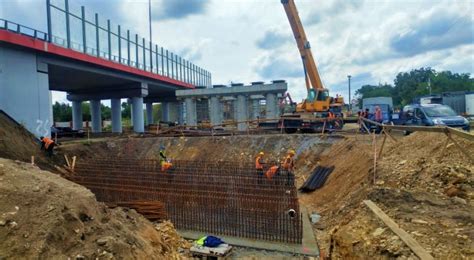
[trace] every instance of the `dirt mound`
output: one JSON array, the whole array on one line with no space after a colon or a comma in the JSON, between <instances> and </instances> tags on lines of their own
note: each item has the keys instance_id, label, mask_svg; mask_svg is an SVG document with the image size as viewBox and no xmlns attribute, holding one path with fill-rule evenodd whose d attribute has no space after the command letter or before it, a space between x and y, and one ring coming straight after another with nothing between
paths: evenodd
<instances>
[{"instance_id":1,"label":"dirt mound","mask_svg":"<svg viewBox=\"0 0 474 260\"><path fill-rule=\"evenodd\" d=\"M46 158L44 151L40 151L40 145L39 140L21 125L8 116L2 111L0 111L0 157L27 162L31 162L31 156L35 156L35 163L44 169L53 170L54 168L51 163L52 162L59 165L63 164L60 158Z\"/></svg>"},{"instance_id":2,"label":"dirt mound","mask_svg":"<svg viewBox=\"0 0 474 260\"><path fill-rule=\"evenodd\" d=\"M0 158L0 242L0 258L5 258L76 259L108 259L112 258L131 259L176 259L181 257L177 254L179 243L170 243L164 235L176 237L176 233L172 227L159 231L147 220L135 211L118 208L109 210L104 204L96 202L94 195L88 190L47 171L42 171L32 165Z\"/></svg>"},{"instance_id":3,"label":"dirt mound","mask_svg":"<svg viewBox=\"0 0 474 260\"><path fill-rule=\"evenodd\" d=\"M474 238L473 176L474 170L473 165L452 143L446 150L444 156L440 156L447 139L444 134L418 132L406 137L400 138L398 142L387 141L382 158L379 158L376 171L376 185L373 184L374 176L373 162L374 152L369 138L364 142L349 139L333 146L321 161L321 165L335 165L336 169L331 175L323 189L308 195L302 195L300 202L322 214L322 222L316 226L316 232L322 240L321 249L330 251L334 258L346 258L357 257L361 258L398 257L407 258L414 257L412 251L369 210L361 203L363 199L371 199L391 217L402 228L412 235L422 246L436 258L450 259L469 258L474 257L474 247L472 242ZM453 137L468 154L474 154L474 143L458 137ZM381 139L377 138L377 143L380 149ZM331 239L333 248L328 248Z\"/></svg>"},{"instance_id":4,"label":"dirt mound","mask_svg":"<svg viewBox=\"0 0 474 260\"><path fill-rule=\"evenodd\" d=\"M161 145L165 146L166 154L170 159L183 160L206 161L254 161L255 157L260 151L264 151L268 160L282 160L289 149L295 149L297 153L298 163L303 166L315 163L320 154L338 139L329 139L325 140L313 135L267 135L257 136L253 135L247 136L243 136L208 137L148 138L134 138L110 139L89 143L71 143L63 145L61 148L63 152L71 155L77 155L79 159L90 158L97 156L106 156L115 157L120 156L136 158L158 158Z\"/></svg>"}]
</instances>

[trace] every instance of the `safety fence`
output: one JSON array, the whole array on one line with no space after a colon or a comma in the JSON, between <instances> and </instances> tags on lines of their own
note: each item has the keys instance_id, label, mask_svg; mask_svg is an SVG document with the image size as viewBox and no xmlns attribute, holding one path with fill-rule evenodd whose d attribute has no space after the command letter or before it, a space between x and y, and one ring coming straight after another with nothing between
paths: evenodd
<instances>
[{"instance_id":1,"label":"safety fence","mask_svg":"<svg viewBox=\"0 0 474 260\"><path fill-rule=\"evenodd\" d=\"M130 202L131 208L134 201L147 202L159 201L164 204L168 218L173 222L178 229L197 231L220 235L225 235L289 243L301 243L302 235L302 220L293 175L281 169L273 178L269 179L257 173L252 162L239 162L174 161L172 169L162 173L159 160L151 159L123 158L112 157L81 160L76 161L74 174L70 175L69 179L90 189L96 196L99 201L118 205Z\"/></svg>"}]
</instances>

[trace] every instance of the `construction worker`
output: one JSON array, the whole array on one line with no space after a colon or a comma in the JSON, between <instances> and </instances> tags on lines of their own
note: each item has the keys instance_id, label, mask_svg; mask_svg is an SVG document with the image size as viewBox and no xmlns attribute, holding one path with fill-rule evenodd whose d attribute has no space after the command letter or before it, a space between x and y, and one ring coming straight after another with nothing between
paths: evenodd
<instances>
[{"instance_id":1,"label":"construction worker","mask_svg":"<svg viewBox=\"0 0 474 260\"><path fill-rule=\"evenodd\" d=\"M257 172L258 178L258 183L261 184L262 182L263 177L264 173L264 164L265 166L264 157L264 153L262 150L257 156L255 162L255 168Z\"/></svg>"},{"instance_id":2,"label":"construction worker","mask_svg":"<svg viewBox=\"0 0 474 260\"><path fill-rule=\"evenodd\" d=\"M55 144L55 142L51 139L50 138L41 136L40 138L41 142L41 150L46 150L48 156L52 156L53 155L53 151Z\"/></svg>"},{"instance_id":3,"label":"construction worker","mask_svg":"<svg viewBox=\"0 0 474 260\"><path fill-rule=\"evenodd\" d=\"M383 119L382 111L380 107L381 106L376 106L375 109L375 121L381 123L382 123Z\"/></svg>"},{"instance_id":4,"label":"construction worker","mask_svg":"<svg viewBox=\"0 0 474 260\"><path fill-rule=\"evenodd\" d=\"M282 165L282 168L287 171L287 185L293 185L292 178L290 177L294 176L294 172L293 174L294 168L294 157L296 153L294 150L289 150L286 157L285 158Z\"/></svg>"},{"instance_id":5,"label":"construction worker","mask_svg":"<svg viewBox=\"0 0 474 260\"><path fill-rule=\"evenodd\" d=\"M160 160L161 171L165 172L165 171L169 170L172 166L173 165L169 162L168 161L165 152L165 147L162 145L160 148L159 156Z\"/></svg>"}]
</instances>

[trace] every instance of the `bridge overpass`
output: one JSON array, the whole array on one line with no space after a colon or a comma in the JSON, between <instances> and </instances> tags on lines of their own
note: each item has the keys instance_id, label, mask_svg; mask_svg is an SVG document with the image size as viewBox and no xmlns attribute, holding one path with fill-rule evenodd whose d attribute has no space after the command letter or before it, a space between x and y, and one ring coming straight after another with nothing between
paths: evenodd
<instances>
[{"instance_id":1,"label":"bridge overpass","mask_svg":"<svg viewBox=\"0 0 474 260\"><path fill-rule=\"evenodd\" d=\"M143 132L145 123L142 104L146 104L146 122L153 122L152 113L152 103L161 102L169 119L176 121L181 107L177 101L175 90L192 89L196 86L209 86L213 83L209 72L161 47L123 29L119 26L112 28L110 20L100 20L97 13L94 20L86 19L85 8L81 7L79 12L72 11L67 0L62 6L54 5L47 1L48 19L48 33L44 32L9 21L0 19L0 108L8 113L37 136L48 135L53 121L51 90L67 92L67 96L73 107L73 128L78 129L82 127L82 119L81 102L90 100L91 110L92 132L101 132L100 100L110 99L112 111L112 132L122 133L120 98L129 98L132 103L132 124L135 132ZM66 22L62 30L53 30L60 27L55 21L53 12L64 16Z\"/></svg>"}]
</instances>

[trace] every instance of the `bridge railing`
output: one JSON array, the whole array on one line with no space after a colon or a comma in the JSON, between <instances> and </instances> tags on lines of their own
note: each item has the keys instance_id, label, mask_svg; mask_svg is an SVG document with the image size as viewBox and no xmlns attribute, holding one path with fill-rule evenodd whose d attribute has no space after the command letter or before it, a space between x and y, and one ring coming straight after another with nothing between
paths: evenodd
<instances>
[{"instance_id":1,"label":"bridge railing","mask_svg":"<svg viewBox=\"0 0 474 260\"><path fill-rule=\"evenodd\" d=\"M3 19L0 18L0 29L2 29L17 33L35 38L46 41L48 37L47 33L38 30L25 26Z\"/></svg>"}]
</instances>

